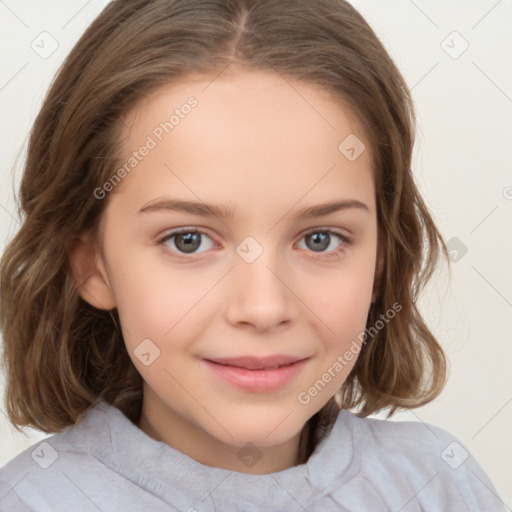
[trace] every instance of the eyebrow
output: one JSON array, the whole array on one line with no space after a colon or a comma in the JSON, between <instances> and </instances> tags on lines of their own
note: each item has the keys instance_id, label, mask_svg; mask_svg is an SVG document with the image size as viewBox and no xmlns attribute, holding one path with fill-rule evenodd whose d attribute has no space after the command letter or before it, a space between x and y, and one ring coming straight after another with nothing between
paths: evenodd
<instances>
[{"instance_id":1,"label":"eyebrow","mask_svg":"<svg viewBox=\"0 0 512 512\"><path fill-rule=\"evenodd\" d=\"M165 211L174 211L192 215L207 217L233 218L234 214L234 210L221 205L209 204L202 202L189 201L167 198L149 202L140 209L138 213L145 213ZM297 212L296 217L299 219L306 219L319 217L349 209L357 209L370 213L368 206L359 200L351 199L349 200L340 200L307 207Z\"/></svg>"}]
</instances>

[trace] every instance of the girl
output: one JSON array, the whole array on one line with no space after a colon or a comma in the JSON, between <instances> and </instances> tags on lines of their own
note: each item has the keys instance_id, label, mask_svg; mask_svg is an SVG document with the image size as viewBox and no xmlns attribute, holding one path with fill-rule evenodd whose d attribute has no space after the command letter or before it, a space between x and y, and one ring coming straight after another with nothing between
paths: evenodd
<instances>
[{"instance_id":1,"label":"girl","mask_svg":"<svg viewBox=\"0 0 512 512\"><path fill-rule=\"evenodd\" d=\"M366 21L344 0L117 0L108 5L72 50L51 88L33 128L20 194L23 224L1 260L1 314L7 382L6 409L14 426L30 426L54 435L11 460L0 472L0 511L238 510L313 511L502 511L506 509L487 476L462 443L441 428L416 422L397 422L368 418L371 413L419 407L437 398L446 381L446 358L414 304L446 248L414 183L410 167L414 132L413 107L404 80Z\"/></svg>"}]
</instances>

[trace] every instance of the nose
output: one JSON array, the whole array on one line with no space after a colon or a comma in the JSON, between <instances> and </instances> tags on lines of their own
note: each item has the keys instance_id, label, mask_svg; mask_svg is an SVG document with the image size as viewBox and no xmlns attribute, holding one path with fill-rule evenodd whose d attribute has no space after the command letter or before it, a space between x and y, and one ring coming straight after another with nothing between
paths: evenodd
<instances>
[{"instance_id":1,"label":"nose","mask_svg":"<svg viewBox=\"0 0 512 512\"><path fill-rule=\"evenodd\" d=\"M297 299L288 282L290 281L289 272L283 271L276 258L272 256L270 250L265 250L255 261L249 263L238 256L230 276L227 308L226 315L229 323L235 326L240 325L248 326L258 331L264 331L282 327L290 323L296 317Z\"/></svg>"}]
</instances>

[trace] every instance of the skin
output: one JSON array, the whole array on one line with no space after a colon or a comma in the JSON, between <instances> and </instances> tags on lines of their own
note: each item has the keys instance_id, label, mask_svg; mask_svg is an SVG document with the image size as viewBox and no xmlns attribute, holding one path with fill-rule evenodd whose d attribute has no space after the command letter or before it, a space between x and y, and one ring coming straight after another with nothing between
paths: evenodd
<instances>
[{"instance_id":1,"label":"skin","mask_svg":"<svg viewBox=\"0 0 512 512\"><path fill-rule=\"evenodd\" d=\"M83 298L99 309L118 308L127 351L144 380L143 412L138 426L148 435L173 447L202 464L240 472L260 474L284 470L297 464L299 436L307 420L325 405L346 378L358 358L354 357L308 404L299 403L298 394L308 390L351 345L365 327L372 296L377 259L377 221L370 146L354 161L349 161L337 148L350 133L365 141L366 135L348 108L320 87L284 79L275 73L232 70L217 77L191 76L177 84L165 86L137 105L127 116L122 159L127 159L171 113L193 95L199 103L109 194L99 230L99 249L85 235L71 255L72 268ZM288 386L270 393L248 392L226 383L204 367L200 357L228 357L281 354L311 357L300 373ZM168 197L222 205L233 210L231 218L197 216L170 210L138 213L143 206ZM316 218L298 220L295 213L308 206L349 198L363 202L369 210L350 208ZM196 253L180 252L177 237L160 244L162 238L178 227L203 229ZM322 233L327 227L352 239L349 246L332 233L328 247L319 249L304 235L311 230ZM237 254L235 249L250 235L264 251L250 264ZM145 338L160 350L159 356L146 367L134 352ZM247 442L255 445L260 460L250 468L236 455Z\"/></svg>"}]
</instances>

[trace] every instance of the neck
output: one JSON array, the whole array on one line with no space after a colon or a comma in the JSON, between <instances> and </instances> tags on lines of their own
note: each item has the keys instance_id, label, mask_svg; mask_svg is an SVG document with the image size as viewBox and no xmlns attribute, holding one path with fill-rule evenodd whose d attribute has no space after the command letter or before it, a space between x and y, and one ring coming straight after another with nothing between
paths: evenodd
<instances>
[{"instance_id":1,"label":"neck","mask_svg":"<svg viewBox=\"0 0 512 512\"><path fill-rule=\"evenodd\" d=\"M307 423L303 430L304 436L299 432L284 443L272 446L256 446L252 444L247 444L243 446L235 446L225 443L214 437L193 423L189 422L168 408L156 408L152 406L151 402L144 399L141 416L137 426L149 436L172 447L200 463L209 466L249 474L266 474L281 471L305 462L299 455L303 450L309 429Z\"/></svg>"}]
</instances>

